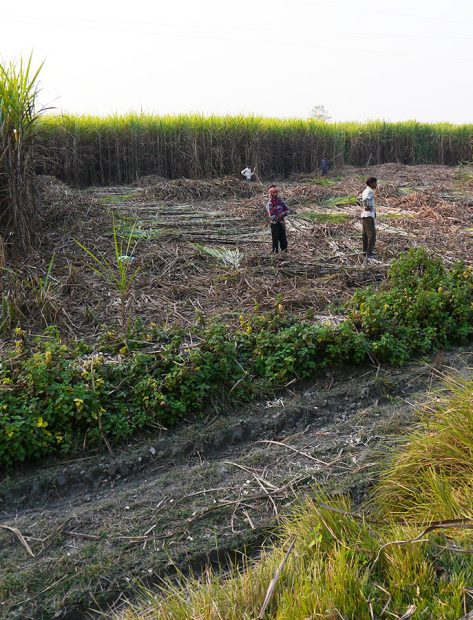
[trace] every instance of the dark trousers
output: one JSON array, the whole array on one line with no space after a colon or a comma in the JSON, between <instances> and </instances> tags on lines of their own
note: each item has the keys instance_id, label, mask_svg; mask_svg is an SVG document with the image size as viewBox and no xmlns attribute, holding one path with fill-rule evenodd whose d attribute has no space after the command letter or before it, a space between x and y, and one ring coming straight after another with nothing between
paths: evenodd
<instances>
[{"instance_id":1,"label":"dark trousers","mask_svg":"<svg viewBox=\"0 0 473 620\"><path fill-rule=\"evenodd\" d=\"M282 222L277 223L271 223L272 245L272 253L278 253L280 247L282 252L287 251L288 245L285 224L286 223Z\"/></svg>"},{"instance_id":2,"label":"dark trousers","mask_svg":"<svg viewBox=\"0 0 473 620\"><path fill-rule=\"evenodd\" d=\"M371 256L373 253L376 239L375 217L363 217L362 220L362 233L363 253L368 256Z\"/></svg>"}]
</instances>

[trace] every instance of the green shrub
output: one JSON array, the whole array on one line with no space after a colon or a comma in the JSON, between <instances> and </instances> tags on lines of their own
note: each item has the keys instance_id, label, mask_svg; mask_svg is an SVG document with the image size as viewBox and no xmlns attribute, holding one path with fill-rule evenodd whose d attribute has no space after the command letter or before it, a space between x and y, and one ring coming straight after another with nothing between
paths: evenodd
<instances>
[{"instance_id":1,"label":"green shrub","mask_svg":"<svg viewBox=\"0 0 473 620\"><path fill-rule=\"evenodd\" d=\"M349 305L349 315L358 330L364 333L371 342L372 350L378 360L393 363L402 363L412 355L425 353L456 342L463 342L473 333L473 270L459 261L451 271L446 271L440 259L429 256L424 248L416 248L408 252L391 266L385 286L379 292L371 288L357 291Z\"/></svg>"},{"instance_id":2,"label":"green shrub","mask_svg":"<svg viewBox=\"0 0 473 620\"><path fill-rule=\"evenodd\" d=\"M206 325L203 318L197 322L191 335L179 329L164 330L153 324L145 326L137 321L124 346L122 335L108 330L98 342L97 353L80 341L68 345L62 342L57 330L49 328L42 337L30 342L21 329L16 329L17 339L14 347L3 355L0 364L0 464L6 465L51 454L72 452L84 445L95 446L106 437L119 442L147 426L173 425L183 418L204 413L211 402L248 400L256 394L283 386L294 379L308 379L322 369L344 364L361 364L369 358L395 364L403 363L413 355L426 353L452 343L465 341L473 333L473 270L459 262L448 272L439 259L430 257L422 248L410 251L393 264L386 281L380 290L370 288L357 291L347 308L345 320L339 324L317 323L288 316L277 300L273 312L240 317L240 327L235 330L218 321ZM145 352L152 343L154 353Z\"/></svg>"}]
</instances>

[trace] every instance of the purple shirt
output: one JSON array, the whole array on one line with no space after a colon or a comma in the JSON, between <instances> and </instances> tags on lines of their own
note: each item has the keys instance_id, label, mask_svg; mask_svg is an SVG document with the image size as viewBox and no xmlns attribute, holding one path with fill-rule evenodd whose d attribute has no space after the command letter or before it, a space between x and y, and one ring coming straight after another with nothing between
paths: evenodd
<instances>
[{"instance_id":1,"label":"purple shirt","mask_svg":"<svg viewBox=\"0 0 473 620\"><path fill-rule=\"evenodd\" d=\"M270 199L267 203L266 208L267 212L273 223L278 223L284 220L289 211L287 206L281 198L277 197L277 198Z\"/></svg>"}]
</instances>

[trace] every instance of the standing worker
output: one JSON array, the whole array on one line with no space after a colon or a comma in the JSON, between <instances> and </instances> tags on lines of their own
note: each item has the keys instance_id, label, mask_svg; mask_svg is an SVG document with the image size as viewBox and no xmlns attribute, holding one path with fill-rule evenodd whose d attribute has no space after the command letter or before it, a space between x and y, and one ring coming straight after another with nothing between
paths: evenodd
<instances>
[{"instance_id":1,"label":"standing worker","mask_svg":"<svg viewBox=\"0 0 473 620\"><path fill-rule=\"evenodd\" d=\"M330 167L329 161L327 160L325 156L324 156L321 161L320 170L321 168L321 175L323 176L327 176L329 171Z\"/></svg>"},{"instance_id":2,"label":"standing worker","mask_svg":"<svg viewBox=\"0 0 473 620\"><path fill-rule=\"evenodd\" d=\"M251 170L251 168L247 165L241 172L241 174L245 179L248 182L250 182L254 180L253 177L255 174L255 172Z\"/></svg>"},{"instance_id":3,"label":"standing worker","mask_svg":"<svg viewBox=\"0 0 473 620\"><path fill-rule=\"evenodd\" d=\"M275 185L270 185L268 192L268 200L266 208L271 223L272 245L272 253L278 253L280 246L281 252L287 252L288 246L285 223L285 218L289 212L287 205L284 202L279 196L279 188Z\"/></svg>"},{"instance_id":4,"label":"standing worker","mask_svg":"<svg viewBox=\"0 0 473 620\"><path fill-rule=\"evenodd\" d=\"M363 252L366 258L369 259L375 255L374 249L376 240L376 230L375 223L376 213L374 196L375 198L375 191L377 188L377 179L374 177L369 177L366 182L366 187L362 193L361 197L362 203L362 211L361 215L362 223L362 236Z\"/></svg>"}]
</instances>

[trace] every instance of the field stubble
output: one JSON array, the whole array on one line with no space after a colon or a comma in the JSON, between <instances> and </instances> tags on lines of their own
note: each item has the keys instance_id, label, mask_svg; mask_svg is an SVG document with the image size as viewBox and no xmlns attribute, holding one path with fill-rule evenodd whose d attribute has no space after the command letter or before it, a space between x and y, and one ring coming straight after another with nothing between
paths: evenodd
<instances>
[{"instance_id":1,"label":"field stubble","mask_svg":"<svg viewBox=\"0 0 473 620\"><path fill-rule=\"evenodd\" d=\"M276 296L289 312L330 318L336 311L336 306L350 297L355 287L380 281L391 261L411 246L424 245L449 264L458 259L472 262L473 188L470 181L456 169L443 166L405 166L390 164L365 169L343 168L328 186L316 177L295 178L281 184L282 194L292 211L288 219L289 255L270 255L270 235L265 214L265 186L233 179L163 181L147 177L136 186L74 190L46 176L43 181L43 211L50 224L39 249L15 267L15 274L5 275L5 288L27 327L35 330L47 323L42 307L34 311L31 291L44 275L53 254L54 262L48 283L48 311L66 331L92 338L101 324L119 321L120 307L116 292L93 272L85 252L78 247L75 240L113 261L112 215L119 234L133 239L135 263L140 269L129 301L133 316L160 323L191 325L197 315L222 317L236 323L239 315L256 307L265 310L273 307ZM367 172L379 177L377 263L365 269L361 252L359 209L352 198L361 192Z\"/></svg>"}]
</instances>

